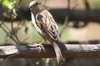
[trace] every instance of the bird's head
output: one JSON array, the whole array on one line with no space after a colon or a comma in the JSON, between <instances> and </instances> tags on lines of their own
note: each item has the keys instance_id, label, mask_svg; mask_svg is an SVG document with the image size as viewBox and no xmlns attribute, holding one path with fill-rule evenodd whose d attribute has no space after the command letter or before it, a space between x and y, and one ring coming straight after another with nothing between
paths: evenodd
<instances>
[{"instance_id":1,"label":"bird's head","mask_svg":"<svg viewBox=\"0 0 100 66\"><path fill-rule=\"evenodd\" d=\"M31 11L31 12L36 13L43 11L45 9L43 5L42 5L36 1L32 1L31 3L30 1L29 7Z\"/></svg>"}]
</instances>

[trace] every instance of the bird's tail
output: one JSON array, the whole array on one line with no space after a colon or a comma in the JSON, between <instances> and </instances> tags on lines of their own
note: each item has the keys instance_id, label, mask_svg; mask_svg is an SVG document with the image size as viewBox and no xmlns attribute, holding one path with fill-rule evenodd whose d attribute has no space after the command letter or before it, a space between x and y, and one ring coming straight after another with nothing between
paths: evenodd
<instances>
[{"instance_id":1,"label":"bird's tail","mask_svg":"<svg viewBox=\"0 0 100 66\"><path fill-rule=\"evenodd\" d=\"M55 54L56 52L57 62L62 64L66 62L65 61L62 54L60 49L59 46L60 42L52 42L52 44L54 48Z\"/></svg>"}]
</instances>

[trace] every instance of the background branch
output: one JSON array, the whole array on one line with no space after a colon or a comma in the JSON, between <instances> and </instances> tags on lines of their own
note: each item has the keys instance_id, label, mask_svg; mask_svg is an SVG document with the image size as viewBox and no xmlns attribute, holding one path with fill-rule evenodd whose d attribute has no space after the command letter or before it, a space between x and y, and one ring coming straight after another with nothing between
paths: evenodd
<instances>
[{"instance_id":1,"label":"background branch","mask_svg":"<svg viewBox=\"0 0 100 66\"><path fill-rule=\"evenodd\" d=\"M99 19L100 15L100 10L70 10L71 14L67 14L69 13L69 10L67 9L50 9L49 11L51 12L56 20L64 21L66 16L68 15L69 17L69 21L87 21L85 22L91 21L95 21L100 22L100 17ZM21 7L17 9L17 18L12 20L14 20L17 21L25 19L30 20L31 20L30 12L29 8ZM6 17L4 14L5 11L2 9L0 9L0 20L6 21L10 21L13 19Z\"/></svg>"}]
</instances>

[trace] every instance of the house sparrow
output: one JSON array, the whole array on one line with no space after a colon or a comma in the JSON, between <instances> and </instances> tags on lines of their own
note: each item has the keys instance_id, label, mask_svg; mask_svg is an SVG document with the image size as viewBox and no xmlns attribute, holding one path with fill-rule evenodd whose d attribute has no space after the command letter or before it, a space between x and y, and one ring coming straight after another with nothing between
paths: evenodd
<instances>
[{"instance_id":1,"label":"house sparrow","mask_svg":"<svg viewBox=\"0 0 100 66\"><path fill-rule=\"evenodd\" d=\"M45 7L36 1L31 1L33 2L30 2L29 6L31 13L32 22L37 31L42 37L44 40L45 41L49 41L52 45L54 48L56 55L58 64L59 63L63 63L64 61L64 59L60 50L59 45L60 44L61 44L60 40L58 27L53 17L45 8Z\"/></svg>"}]
</instances>

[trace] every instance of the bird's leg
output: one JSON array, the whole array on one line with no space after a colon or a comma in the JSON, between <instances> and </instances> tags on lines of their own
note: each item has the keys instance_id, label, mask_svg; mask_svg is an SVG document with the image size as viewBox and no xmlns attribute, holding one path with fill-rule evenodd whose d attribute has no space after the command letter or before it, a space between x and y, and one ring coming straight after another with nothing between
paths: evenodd
<instances>
[{"instance_id":1,"label":"bird's leg","mask_svg":"<svg viewBox=\"0 0 100 66\"><path fill-rule=\"evenodd\" d=\"M38 44L40 45L48 44L48 41L44 39L43 41Z\"/></svg>"},{"instance_id":2,"label":"bird's leg","mask_svg":"<svg viewBox=\"0 0 100 66\"><path fill-rule=\"evenodd\" d=\"M47 40L43 40L43 41L37 44L33 44L37 46L41 46L49 43L48 42Z\"/></svg>"}]
</instances>

